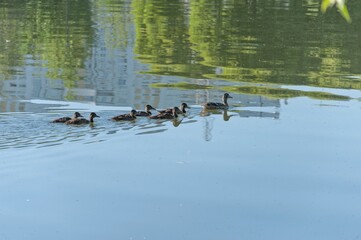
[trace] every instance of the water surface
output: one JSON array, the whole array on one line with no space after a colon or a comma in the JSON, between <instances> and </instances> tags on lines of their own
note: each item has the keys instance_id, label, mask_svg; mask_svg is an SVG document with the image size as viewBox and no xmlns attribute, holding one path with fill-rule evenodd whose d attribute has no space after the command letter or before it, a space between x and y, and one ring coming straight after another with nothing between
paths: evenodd
<instances>
[{"instance_id":1,"label":"water surface","mask_svg":"<svg viewBox=\"0 0 361 240\"><path fill-rule=\"evenodd\" d=\"M356 11L361 7L356 1L348 3L353 23L349 26L333 8L323 15L319 12L319 1L268 1L261 3L254 1L215 1L208 3L201 1L58 1L50 3L28 0L24 1L1 1L0 10L0 148L0 239L289 239L356 239L360 237L360 155L360 89L359 18ZM179 105L183 101L192 107L176 120L155 120L140 118L133 122L115 122L108 120L113 116L129 112L132 108L143 109L146 103L160 109ZM50 123L55 118L72 115L76 110L87 116L94 110L99 116L93 125L76 126ZM229 111L203 112L201 105L207 101L220 101L225 90L232 95Z\"/></svg>"}]
</instances>

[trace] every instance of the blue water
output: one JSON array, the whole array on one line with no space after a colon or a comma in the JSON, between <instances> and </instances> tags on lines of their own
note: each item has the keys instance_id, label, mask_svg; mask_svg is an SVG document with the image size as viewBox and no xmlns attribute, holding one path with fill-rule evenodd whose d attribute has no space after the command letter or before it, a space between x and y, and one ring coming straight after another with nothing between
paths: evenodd
<instances>
[{"instance_id":1,"label":"blue water","mask_svg":"<svg viewBox=\"0 0 361 240\"><path fill-rule=\"evenodd\" d=\"M256 1L176 1L170 5L168 1L74 1L62 0L51 2L29 0L26 5L19 1L0 1L0 175L0 240L126 239L219 240L254 240L275 239L280 240L361 239L361 147L360 58L358 50L360 22L356 14L361 5L352 0L348 5L353 22L350 26L333 7L322 16L319 4L308 1L273 1L263 5ZM185 101L191 108L187 114L175 120L155 120L140 118L133 122L111 122L110 118L150 104L159 109L176 106ZM201 104L207 101L219 101L226 87L251 87L248 93L232 89L229 112L202 112ZM92 125L72 126L51 123L52 119L72 115L76 110L87 116L94 111L100 116ZM153 87L153 83L177 84L181 82L192 84L188 89ZM350 97L348 101L336 101L336 96L317 94L310 96L310 92L328 93Z\"/></svg>"},{"instance_id":2,"label":"blue water","mask_svg":"<svg viewBox=\"0 0 361 240\"><path fill-rule=\"evenodd\" d=\"M345 102L329 101L317 101L305 98L290 99L278 108L260 107L248 108L249 112L279 113L277 118L257 116L244 117L234 108L227 113L233 116L224 122L223 114L199 115L200 108L195 105L176 128L170 120L159 122L142 118L133 123L112 123L107 117L127 109L98 111L101 117L92 127L86 126L47 125L49 143L40 143L40 139L27 139L34 146L21 148L16 151L9 149L1 150L0 171L0 211L1 239L165 239L358 239L360 232L359 224L361 220L360 193L361 149L354 146L360 140L360 132L357 127L361 119L359 100ZM20 115L36 126L27 128L36 135L43 135L39 122L46 125L56 114L22 114L2 115L2 121L6 118L19 119ZM52 135L57 136L54 141L62 144L51 144Z\"/></svg>"}]
</instances>

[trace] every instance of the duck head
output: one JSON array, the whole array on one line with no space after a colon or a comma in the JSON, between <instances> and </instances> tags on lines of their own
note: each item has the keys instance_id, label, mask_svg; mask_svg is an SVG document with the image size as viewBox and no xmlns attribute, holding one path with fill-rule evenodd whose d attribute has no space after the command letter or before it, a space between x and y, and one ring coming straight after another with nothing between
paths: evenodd
<instances>
[{"instance_id":1,"label":"duck head","mask_svg":"<svg viewBox=\"0 0 361 240\"><path fill-rule=\"evenodd\" d=\"M138 112L134 109L132 109L130 113L130 116L135 117L136 117L136 113Z\"/></svg>"},{"instance_id":2,"label":"duck head","mask_svg":"<svg viewBox=\"0 0 361 240\"><path fill-rule=\"evenodd\" d=\"M79 112L75 112L73 116L75 118L83 117Z\"/></svg>"},{"instance_id":3,"label":"duck head","mask_svg":"<svg viewBox=\"0 0 361 240\"><path fill-rule=\"evenodd\" d=\"M233 97L228 94L230 93L224 93L223 97L224 99L233 98Z\"/></svg>"},{"instance_id":4,"label":"duck head","mask_svg":"<svg viewBox=\"0 0 361 240\"><path fill-rule=\"evenodd\" d=\"M145 107L145 111L147 111L147 112L151 110L157 110L155 108L150 105L146 105Z\"/></svg>"},{"instance_id":5,"label":"duck head","mask_svg":"<svg viewBox=\"0 0 361 240\"><path fill-rule=\"evenodd\" d=\"M101 117L99 116L94 112L91 112L90 115L91 120L92 119L96 117Z\"/></svg>"},{"instance_id":6,"label":"duck head","mask_svg":"<svg viewBox=\"0 0 361 240\"><path fill-rule=\"evenodd\" d=\"M184 109L189 108L187 109L191 108L186 104L188 103L183 103L180 105L180 109L182 113L186 113L186 110Z\"/></svg>"}]
</instances>

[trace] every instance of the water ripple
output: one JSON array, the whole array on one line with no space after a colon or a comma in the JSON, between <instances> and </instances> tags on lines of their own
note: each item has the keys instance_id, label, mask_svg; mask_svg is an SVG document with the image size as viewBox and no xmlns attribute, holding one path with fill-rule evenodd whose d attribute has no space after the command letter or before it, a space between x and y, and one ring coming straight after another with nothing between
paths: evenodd
<instances>
[{"instance_id":1,"label":"water ripple","mask_svg":"<svg viewBox=\"0 0 361 240\"><path fill-rule=\"evenodd\" d=\"M247 117L264 117L277 119L280 115L276 113L253 111L242 111L235 109L234 111L222 112L224 111L201 114L197 111L190 111L186 116L182 116L175 120L153 120L146 118L139 118L134 122L114 122L110 120L114 113L110 111L104 111L99 113L100 117L94 124L88 125L74 126L50 122L54 119L66 115L72 115L72 112L46 113L12 113L0 114L0 149L21 148L33 147L40 148L55 146L70 143L92 144L109 140L114 136L120 133L123 135L139 135L160 134L173 127L180 127L183 125L194 124L198 122L200 118L208 118L213 116L217 116L225 121L229 120L230 116ZM84 115L89 115L85 112Z\"/></svg>"}]
</instances>

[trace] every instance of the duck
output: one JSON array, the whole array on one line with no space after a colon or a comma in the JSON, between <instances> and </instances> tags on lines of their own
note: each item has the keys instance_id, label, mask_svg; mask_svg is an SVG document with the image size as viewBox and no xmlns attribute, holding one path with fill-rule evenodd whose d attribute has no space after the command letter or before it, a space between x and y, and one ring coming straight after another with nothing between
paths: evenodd
<instances>
[{"instance_id":1,"label":"duck","mask_svg":"<svg viewBox=\"0 0 361 240\"><path fill-rule=\"evenodd\" d=\"M186 104L188 103L183 103L180 105L180 109L184 115L186 112L186 108L190 109L190 107Z\"/></svg>"},{"instance_id":2,"label":"duck","mask_svg":"<svg viewBox=\"0 0 361 240\"><path fill-rule=\"evenodd\" d=\"M95 117L99 117L95 112L91 112L89 116L89 120L88 120L84 118L74 118L65 122L65 124L71 125L75 125L86 124L93 123Z\"/></svg>"},{"instance_id":3,"label":"duck","mask_svg":"<svg viewBox=\"0 0 361 240\"><path fill-rule=\"evenodd\" d=\"M112 120L117 121L131 121L136 119L136 115L137 111L133 109L130 113L126 114L119 115L112 118Z\"/></svg>"},{"instance_id":4,"label":"duck","mask_svg":"<svg viewBox=\"0 0 361 240\"><path fill-rule=\"evenodd\" d=\"M190 109L188 108L191 108L186 104L188 103L183 103L185 102L181 103L180 107L178 108L179 107L175 107L177 112L177 114L185 114L186 112L186 108ZM157 112L162 113L172 113L173 109L174 108L167 108L167 109L159 111Z\"/></svg>"},{"instance_id":5,"label":"duck","mask_svg":"<svg viewBox=\"0 0 361 240\"><path fill-rule=\"evenodd\" d=\"M79 112L75 112L73 116L71 117L64 117L56 119L51 122L55 123L64 123L72 119L74 119L78 118L83 117Z\"/></svg>"},{"instance_id":6,"label":"duck","mask_svg":"<svg viewBox=\"0 0 361 240\"><path fill-rule=\"evenodd\" d=\"M206 109L210 110L215 109L228 109L229 105L228 107L228 101L227 103L228 98L233 98L228 94L230 93L224 93L224 96L223 94L222 99L223 103L217 102L208 102L204 104L203 103L203 108Z\"/></svg>"},{"instance_id":7,"label":"duck","mask_svg":"<svg viewBox=\"0 0 361 240\"><path fill-rule=\"evenodd\" d=\"M145 111L136 111L136 116L151 116L152 114L150 110L156 110L155 108L148 104L148 105L145 106Z\"/></svg>"},{"instance_id":8,"label":"duck","mask_svg":"<svg viewBox=\"0 0 361 240\"><path fill-rule=\"evenodd\" d=\"M151 119L174 119L178 117L177 110L178 109L179 111L179 108L178 107L174 107L172 110L172 112L170 113L167 112L158 114L158 115L148 117Z\"/></svg>"},{"instance_id":9,"label":"duck","mask_svg":"<svg viewBox=\"0 0 361 240\"><path fill-rule=\"evenodd\" d=\"M176 106L172 108L168 108L163 110L159 110L158 112L159 114L157 115L164 114L172 114L174 108L177 114L181 114L183 112L178 108L180 107L176 107Z\"/></svg>"}]
</instances>

